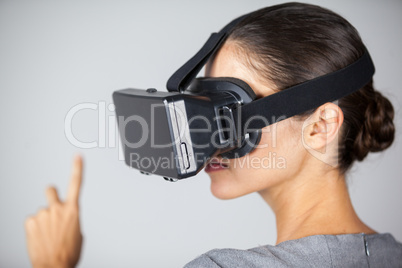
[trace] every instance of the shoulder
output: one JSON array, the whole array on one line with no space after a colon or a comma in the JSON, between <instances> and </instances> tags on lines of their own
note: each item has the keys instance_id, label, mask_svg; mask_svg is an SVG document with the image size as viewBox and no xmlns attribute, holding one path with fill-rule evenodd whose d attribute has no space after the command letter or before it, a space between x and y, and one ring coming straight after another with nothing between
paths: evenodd
<instances>
[{"instance_id":1,"label":"shoulder","mask_svg":"<svg viewBox=\"0 0 402 268\"><path fill-rule=\"evenodd\" d=\"M285 242L275 246L266 245L246 250L232 249L215 249L205 253L186 265L185 268L200 267L283 267L291 267L299 266L320 267L315 264L319 263L322 267L330 265L330 258L329 251L322 251L323 246L320 250L318 245L325 245L325 240L321 237L315 237L306 241L298 241L294 240Z\"/></svg>"},{"instance_id":2,"label":"shoulder","mask_svg":"<svg viewBox=\"0 0 402 268\"><path fill-rule=\"evenodd\" d=\"M197 258L186 265L185 268L200 267L297 267L330 267L339 265L343 267L366 267L369 262L372 267L380 263L384 267L399 267L398 264L402 262L402 244L398 243L391 234L377 234L373 235L357 234L348 234L346 235L321 235L311 236L295 240L286 241L275 246L266 245L246 250L232 249L215 249L207 252Z\"/></svg>"},{"instance_id":3,"label":"shoulder","mask_svg":"<svg viewBox=\"0 0 402 268\"><path fill-rule=\"evenodd\" d=\"M365 240L367 251L368 259L371 267L402 267L402 244L396 240L391 234L387 233L383 234L368 235Z\"/></svg>"},{"instance_id":4,"label":"shoulder","mask_svg":"<svg viewBox=\"0 0 402 268\"><path fill-rule=\"evenodd\" d=\"M272 255L270 256L256 252L252 250L246 250L232 249L229 248L225 249L215 249L207 252L203 254L186 265L185 268L202 267L218 268L219 267L270 267L268 266L277 267L287 267L286 263L281 261L278 257Z\"/></svg>"}]
</instances>

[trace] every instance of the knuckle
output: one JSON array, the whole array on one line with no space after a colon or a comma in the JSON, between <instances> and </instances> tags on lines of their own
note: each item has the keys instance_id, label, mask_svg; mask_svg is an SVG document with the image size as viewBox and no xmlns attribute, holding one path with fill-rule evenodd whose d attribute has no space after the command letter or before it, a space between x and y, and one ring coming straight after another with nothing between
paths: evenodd
<instances>
[{"instance_id":1,"label":"knuckle","mask_svg":"<svg viewBox=\"0 0 402 268\"><path fill-rule=\"evenodd\" d=\"M59 213L62 209L63 206L61 205L63 204L57 203L53 204L49 207L50 214L51 213Z\"/></svg>"},{"instance_id":2,"label":"knuckle","mask_svg":"<svg viewBox=\"0 0 402 268\"><path fill-rule=\"evenodd\" d=\"M34 227L35 229L36 223L35 217L31 216L27 218L26 217L25 224L25 229L28 230L32 230Z\"/></svg>"},{"instance_id":3,"label":"knuckle","mask_svg":"<svg viewBox=\"0 0 402 268\"><path fill-rule=\"evenodd\" d=\"M47 208L43 208L39 210L37 214L37 216L38 218L42 218L47 216L49 212Z\"/></svg>"},{"instance_id":4,"label":"knuckle","mask_svg":"<svg viewBox=\"0 0 402 268\"><path fill-rule=\"evenodd\" d=\"M79 209L77 205L73 204L71 205L69 205L67 210L69 211L67 212L71 215L78 215L79 213Z\"/></svg>"}]
</instances>

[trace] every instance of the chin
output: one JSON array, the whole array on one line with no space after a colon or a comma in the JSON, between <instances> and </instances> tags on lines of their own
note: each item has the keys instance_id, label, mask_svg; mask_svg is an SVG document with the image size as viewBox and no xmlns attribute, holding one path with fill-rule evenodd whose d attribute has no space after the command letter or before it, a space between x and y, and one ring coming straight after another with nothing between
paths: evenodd
<instances>
[{"instance_id":1,"label":"chin","mask_svg":"<svg viewBox=\"0 0 402 268\"><path fill-rule=\"evenodd\" d=\"M211 180L210 190L213 195L217 198L223 200L227 200L237 198L251 193L258 192L265 190L274 186L280 182L280 176L272 176L264 178L263 174L259 173L255 173L251 170L245 170L245 172L238 173L228 169L229 170L217 171L208 173Z\"/></svg>"},{"instance_id":2,"label":"chin","mask_svg":"<svg viewBox=\"0 0 402 268\"><path fill-rule=\"evenodd\" d=\"M232 199L237 197L235 196L228 191L224 189L221 188L223 187L216 187L212 182L210 187L211 191L212 194L217 198L221 200L227 200Z\"/></svg>"},{"instance_id":3,"label":"chin","mask_svg":"<svg viewBox=\"0 0 402 268\"><path fill-rule=\"evenodd\" d=\"M214 172L215 174L209 174L208 174L211 180L211 182L210 189L212 194L217 198L222 200L226 200L235 198L236 196L233 195L233 191L231 186L230 185L231 183L230 176L224 176L221 174L217 174L219 172Z\"/></svg>"},{"instance_id":4,"label":"chin","mask_svg":"<svg viewBox=\"0 0 402 268\"><path fill-rule=\"evenodd\" d=\"M232 199L248 194L248 192L244 192L244 188L237 184L236 183L232 176L226 176L219 174L209 174L211 181L210 189L212 194L217 198L223 200L227 200Z\"/></svg>"}]
</instances>

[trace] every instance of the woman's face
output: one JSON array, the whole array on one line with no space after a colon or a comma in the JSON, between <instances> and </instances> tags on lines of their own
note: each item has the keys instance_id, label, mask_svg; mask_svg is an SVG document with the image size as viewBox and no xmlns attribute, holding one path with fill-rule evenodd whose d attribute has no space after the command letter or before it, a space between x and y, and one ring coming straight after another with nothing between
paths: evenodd
<instances>
[{"instance_id":1,"label":"woman's face","mask_svg":"<svg viewBox=\"0 0 402 268\"><path fill-rule=\"evenodd\" d=\"M229 199L241 196L249 193L262 191L281 184L288 181L301 171L306 152L301 142L301 123L291 119L287 119L264 128L262 131L262 136L258 147L244 157L235 159L223 159L218 157L210 161L205 170L211 178L211 190L214 196L221 199ZM227 43L219 50L212 63L207 66L206 72L206 76L211 77L235 77L247 82L254 91L258 97L266 96L274 93L273 89L274 87L261 82L257 79L255 74L244 65L237 55L233 44Z\"/></svg>"}]
</instances>

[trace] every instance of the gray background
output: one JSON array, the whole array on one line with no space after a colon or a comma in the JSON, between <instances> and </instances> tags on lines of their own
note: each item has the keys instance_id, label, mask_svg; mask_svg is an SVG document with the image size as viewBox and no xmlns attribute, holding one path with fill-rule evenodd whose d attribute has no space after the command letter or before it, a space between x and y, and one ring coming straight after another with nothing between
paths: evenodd
<instances>
[{"instance_id":1,"label":"gray background","mask_svg":"<svg viewBox=\"0 0 402 268\"><path fill-rule=\"evenodd\" d=\"M219 201L209 192L209 180L204 171L194 178L176 183L169 183L156 176L147 177L127 168L118 158L118 149L108 142L104 148L78 149L67 140L64 131L64 120L70 108L82 102L110 104L112 90L130 87L163 89L170 74L199 49L211 32L219 29L236 16L280 1L141 1L1 1L0 2L0 145L0 267L29 267L29 261L25 246L24 219L46 205L44 190L48 184L56 185L64 198L66 192L72 157L76 152L81 152L87 161L82 196L82 226L85 238L80 267L177 267L183 265L200 254L212 248L230 247L244 249L275 242L276 237L273 213L256 193L232 201ZM400 153L402 149L400 132L402 121L401 117L402 33L402 1L340 1L309 1L330 8L344 16L358 29L371 53L377 69L375 77L376 86L392 100L396 110L397 135L394 146L384 153L371 155L364 163L355 166L349 176L349 187L356 210L363 220L380 232L389 232L402 242L402 189ZM99 111L86 110L77 113L73 120L73 130L76 137L84 141L97 141ZM107 110L102 115L111 118L114 113Z\"/></svg>"}]
</instances>

